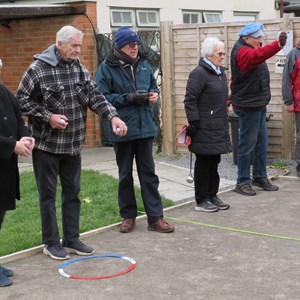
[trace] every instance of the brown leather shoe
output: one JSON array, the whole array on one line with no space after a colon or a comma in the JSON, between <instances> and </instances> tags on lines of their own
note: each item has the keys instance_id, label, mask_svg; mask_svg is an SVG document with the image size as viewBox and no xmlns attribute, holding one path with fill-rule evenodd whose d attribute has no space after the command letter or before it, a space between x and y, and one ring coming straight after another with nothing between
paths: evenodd
<instances>
[{"instance_id":1,"label":"brown leather shoe","mask_svg":"<svg viewBox=\"0 0 300 300\"><path fill-rule=\"evenodd\" d=\"M120 226L119 231L122 233L128 233L132 231L134 229L135 225L135 218L127 218L129 219L124 219L121 225Z\"/></svg>"},{"instance_id":2,"label":"brown leather shoe","mask_svg":"<svg viewBox=\"0 0 300 300\"><path fill-rule=\"evenodd\" d=\"M175 230L174 226L171 225L162 218L159 218L157 221L151 224L148 224L148 228L146 228L150 231L157 231L161 233L170 233L174 231Z\"/></svg>"}]
</instances>

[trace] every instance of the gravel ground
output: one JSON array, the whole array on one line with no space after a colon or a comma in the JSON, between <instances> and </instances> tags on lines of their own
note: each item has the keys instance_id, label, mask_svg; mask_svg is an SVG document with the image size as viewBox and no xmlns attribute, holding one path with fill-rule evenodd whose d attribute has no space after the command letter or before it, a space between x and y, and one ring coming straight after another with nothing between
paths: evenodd
<instances>
[{"instance_id":1,"label":"gravel ground","mask_svg":"<svg viewBox=\"0 0 300 300\"><path fill-rule=\"evenodd\" d=\"M291 160L283 159L272 159L268 160L267 168L268 176L270 177L278 175L296 176L296 165L295 161ZM236 180L237 172L237 166L233 163L233 159L232 154L223 154L221 160L219 167L219 173L221 177L230 180ZM161 153L154 155L155 161L158 161L171 164L189 169L190 167L190 155L181 155L167 156ZM193 158L192 167L194 168L195 157L193 154Z\"/></svg>"}]
</instances>

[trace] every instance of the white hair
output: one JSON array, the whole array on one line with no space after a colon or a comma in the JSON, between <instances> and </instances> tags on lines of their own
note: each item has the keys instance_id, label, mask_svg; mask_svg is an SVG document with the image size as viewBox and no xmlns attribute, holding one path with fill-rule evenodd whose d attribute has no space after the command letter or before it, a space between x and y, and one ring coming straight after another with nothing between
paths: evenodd
<instances>
[{"instance_id":1,"label":"white hair","mask_svg":"<svg viewBox=\"0 0 300 300\"><path fill-rule=\"evenodd\" d=\"M216 37L209 37L204 40L201 46L201 55L202 57L211 56L214 54L214 49L217 45L218 46L224 47L224 43L221 41Z\"/></svg>"},{"instance_id":2,"label":"white hair","mask_svg":"<svg viewBox=\"0 0 300 300\"><path fill-rule=\"evenodd\" d=\"M82 38L83 36L83 32L76 28L70 25L69 25L62 27L56 34L56 45L58 45L58 42L68 42L72 37L72 36L76 35Z\"/></svg>"}]
</instances>

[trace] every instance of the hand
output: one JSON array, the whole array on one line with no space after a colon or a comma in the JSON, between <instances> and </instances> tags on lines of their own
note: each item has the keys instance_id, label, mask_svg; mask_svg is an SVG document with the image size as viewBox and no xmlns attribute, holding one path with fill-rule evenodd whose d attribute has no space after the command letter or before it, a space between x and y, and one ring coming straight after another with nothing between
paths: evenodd
<instances>
[{"instance_id":1,"label":"hand","mask_svg":"<svg viewBox=\"0 0 300 300\"><path fill-rule=\"evenodd\" d=\"M186 129L186 135L192 137L195 135L199 127L198 122L199 121L193 121L191 122L190 122Z\"/></svg>"},{"instance_id":2,"label":"hand","mask_svg":"<svg viewBox=\"0 0 300 300\"><path fill-rule=\"evenodd\" d=\"M127 133L127 127L125 123L118 117L113 117L111 120L112 129L115 135L120 136L125 136Z\"/></svg>"},{"instance_id":3,"label":"hand","mask_svg":"<svg viewBox=\"0 0 300 300\"><path fill-rule=\"evenodd\" d=\"M279 45L280 47L284 47L286 43L287 37L287 36L286 32L281 32L278 38Z\"/></svg>"},{"instance_id":4,"label":"hand","mask_svg":"<svg viewBox=\"0 0 300 300\"><path fill-rule=\"evenodd\" d=\"M148 100L149 96L149 93L146 91L142 90L138 90L135 92L129 93L127 96L127 100L132 103L139 105L145 104Z\"/></svg>"},{"instance_id":5,"label":"hand","mask_svg":"<svg viewBox=\"0 0 300 300\"><path fill-rule=\"evenodd\" d=\"M65 129L68 125L68 120L66 116L64 115L56 114L52 114L49 121L50 125L53 129Z\"/></svg>"},{"instance_id":6,"label":"hand","mask_svg":"<svg viewBox=\"0 0 300 300\"><path fill-rule=\"evenodd\" d=\"M150 104L153 104L157 102L159 97L158 93L154 92L150 92L149 95L149 96L148 100Z\"/></svg>"},{"instance_id":7,"label":"hand","mask_svg":"<svg viewBox=\"0 0 300 300\"><path fill-rule=\"evenodd\" d=\"M31 154L31 150L28 149L24 142L25 141L19 140L21 141L17 141L14 149L14 153L21 156L26 157L27 157Z\"/></svg>"},{"instance_id":8,"label":"hand","mask_svg":"<svg viewBox=\"0 0 300 300\"><path fill-rule=\"evenodd\" d=\"M22 137L20 140L21 143L22 141L26 148L28 149L32 152L33 149L35 145L35 139L32 137L31 137L25 136L27 137Z\"/></svg>"},{"instance_id":9,"label":"hand","mask_svg":"<svg viewBox=\"0 0 300 300\"><path fill-rule=\"evenodd\" d=\"M286 111L289 112L294 112L294 104L290 104L292 105L287 105L286 107Z\"/></svg>"}]
</instances>

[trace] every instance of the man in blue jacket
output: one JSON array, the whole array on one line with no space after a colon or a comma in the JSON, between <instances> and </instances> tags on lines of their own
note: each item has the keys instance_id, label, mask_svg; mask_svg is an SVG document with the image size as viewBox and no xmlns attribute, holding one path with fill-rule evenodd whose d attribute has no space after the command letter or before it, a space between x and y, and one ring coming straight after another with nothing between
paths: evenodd
<instances>
[{"instance_id":1,"label":"man in blue jacket","mask_svg":"<svg viewBox=\"0 0 300 300\"><path fill-rule=\"evenodd\" d=\"M159 96L159 92L151 67L146 59L146 55L139 51L140 40L137 34L132 30L126 27L120 27L116 34L115 43L115 47L98 69L96 73L96 80L100 90L106 98L116 109L121 119L126 123L128 130L126 137L116 136L110 130L110 139L114 144L114 148L119 171L119 186L118 197L121 217L124 219L120 227L120 232L127 233L133 230L135 226L135 221L137 214L137 207L134 189L134 184L132 172L133 164L133 159L135 158L140 183L143 202L148 219L148 230L164 233L174 232L174 227L168 223L163 218L163 209L160 195L158 191L159 180L155 172L155 167L152 153L153 139L155 135L155 125L150 107L157 102Z\"/></svg>"}]
</instances>

